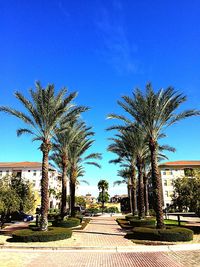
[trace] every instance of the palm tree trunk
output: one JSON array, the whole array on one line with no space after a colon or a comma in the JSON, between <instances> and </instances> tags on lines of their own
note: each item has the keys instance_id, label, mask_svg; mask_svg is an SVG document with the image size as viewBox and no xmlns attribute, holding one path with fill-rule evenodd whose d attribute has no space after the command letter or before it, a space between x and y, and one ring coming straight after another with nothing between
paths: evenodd
<instances>
[{"instance_id":1,"label":"palm tree trunk","mask_svg":"<svg viewBox=\"0 0 200 267\"><path fill-rule=\"evenodd\" d=\"M63 162L62 167L63 171L62 169L62 194L61 209L61 216L63 219L65 215L67 210L66 204L67 202L67 166L66 162Z\"/></svg>"},{"instance_id":2,"label":"palm tree trunk","mask_svg":"<svg viewBox=\"0 0 200 267\"><path fill-rule=\"evenodd\" d=\"M75 185L74 181L70 181L70 205L71 213L71 217L75 217L76 214L75 209Z\"/></svg>"},{"instance_id":3,"label":"palm tree trunk","mask_svg":"<svg viewBox=\"0 0 200 267\"><path fill-rule=\"evenodd\" d=\"M131 213L135 216L137 212L137 201L136 197L135 182L135 169L133 166L131 176L131 201L132 211Z\"/></svg>"},{"instance_id":4,"label":"palm tree trunk","mask_svg":"<svg viewBox=\"0 0 200 267\"><path fill-rule=\"evenodd\" d=\"M140 219L144 218L145 213L144 208L144 187L143 178L142 167L143 167L141 162L138 158L137 166L138 174L138 181L139 185L138 192L138 215Z\"/></svg>"},{"instance_id":5,"label":"palm tree trunk","mask_svg":"<svg viewBox=\"0 0 200 267\"><path fill-rule=\"evenodd\" d=\"M148 179L146 175L146 174L145 172L143 177L144 185L144 194L145 210L145 216L149 216L149 201L148 196L149 198L148 193Z\"/></svg>"},{"instance_id":6,"label":"palm tree trunk","mask_svg":"<svg viewBox=\"0 0 200 267\"><path fill-rule=\"evenodd\" d=\"M164 224L163 209L162 205L163 201L162 194L162 183L161 178L159 172L157 161L157 148L155 140L151 139L149 143L149 146L151 154L151 159L152 177L153 193L154 203L156 215L157 224L157 228L160 229L164 228Z\"/></svg>"},{"instance_id":7,"label":"palm tree trunk","mask_svg":"<svg viewBox=\"0 0 200 267\"><path fill-rule=\"evenodd\" d=\"M102 215L104 211L105 202L104 199L104 188L102 188Z\"/></svg>"},{"instance_id":8,"label":"palm tree trunk","mask_svg":"<svg viewBox=\"0 0 200 267\"><path fill-rule=\"evenodd\" d=\"M129 183L127 187L128 191L128 196L129 200L130 208L131 213L133 214L133 204L132 199L133 201L132 189L132 185L130 184Z\"/></svg>"},{"instance_id":9,"label":"palm tree trunk","mask_svg":"<svg viewBox=\"0 0 200 267\"><path fill-rule=\"evenodd\" d=\"M41 189L41 210L40 229L42 231L47 231L48 229L48 215L49 201L48 184L49 180L48 175L48 158L49 152L51 148L51 144L48 142L43 142L41 146L41 150L43 154L42 165L42 170Z\"/></svg>"}]
</instances>

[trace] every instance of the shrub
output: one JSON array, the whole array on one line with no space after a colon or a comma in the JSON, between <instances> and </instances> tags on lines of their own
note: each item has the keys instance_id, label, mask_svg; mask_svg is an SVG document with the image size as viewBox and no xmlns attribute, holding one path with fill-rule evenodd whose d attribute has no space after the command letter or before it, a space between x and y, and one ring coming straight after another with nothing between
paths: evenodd
<instances>
[{"instance_id":1,"label":"shrub","mask_svg":"<svg viewBox=\"0 0 200 267\"><path fill-rule=\"evenodd\" d=\"M13 237L12 241L15 242L44 242L60 240L66 239L71 237L72 233L73 232L69 229L62 228L56 227L50 227L49 226L48 231L39 231L35 229L31 229L19 230L15 231L13 235L11 236Z\"/></svg>"},{"instance_id":2,"label":"shrub","mask_svg":"<svg viewBox=\"0 0 200 267\"><path fill-rule=\"evenodd\" d=\"M79 225L80 225L80 219L78 218L71 218L73 217L62 220L59 220L52 222L52 225L58 227L70 228L75 227Z\"/></svg>"},{"instance_id":3,"label":"shrub","mask_svg":"<svg viewBox=\"0 0 200 267\"><path fill-rule=\"evenodd\" d=\"M127 234L126 237L126 238L131 239L148 240L159 241L167 241L171 242L182 241L189 241L193 239L193 231L190 230L185 228L177 227L169 227L165 229L155 229L149 228L137 227L133 229L133 232Z\"/></svg>"},{"instance_id":4,"label":"shrub","mask_svg":"<svg viewBox=\"0 0 200 267\"><path fill-rule=\"evenodd\" d=\"M142 220L136 219L130 219L129 222L130 220L130 225L133 227L142 227L155 226L155 221L156 223L155 219L140 219Z\"/></svg>"},{"instance_id":5,"label":"shrub","mask_svg":"<svg viewBox=\"0 0 200 267\"><path fill-rule=\"evenodd\" d=\"M156 214L154 210L155 209L150 209L149 212L150 217L151 216L155 216Z\"/></svg>"},{"instance_id":6,"label":"shrub","mask_svg":"<svg viewBox=\"0 0 200 267\"><path fill-rule=\"evenodd\" d=\"M119 213L119 211L117 207L109 207L107 208L106 208L105 212L110 213Z\"/></svg>"},{"instance_id":7,"label":"shrub","mask_svg":"<svg viewBox=\"0 0 200 267\"><path fill-rule=\"evenodd\" d=\"M76 218L80 220L80 223L82 223L83 219L83 215L76 215Z\"/></svg>"},{"instance_id":8,"label":"shrub","mask_svg":"<svg viewBox=\"0 0 200 267\"><path fill-rule=\"evenodd\" d=\"M126 214L125 218L128 222L130 219L138 219L139 221L139 217L137 216L135 216L131 214L127 215Z\"/></svg>"},{"instance_id":9,"label":"shrub","mask_svg":"<svg viewBox=\"0 0 200 267\"><path fill-rule=\"evenodd\" d=\"M124 219L119 218L115 220L117 221L117 223L123 228L127 229L132 228L130 225L129 221L128 221Z\"/></svg>"},{"instance_id":10,"label":"shrub","mask_svg":"<svg viewBox=\"0 0 200 267\"><path fill-rule=\"evenodd\" d=\"M48 220L52 221L57 219L59 215L59 213L48 213Z\"/></svg>"},{"instance_id":11,"label":"shrub","mask_svg":"<svg viewBox=\"0 0 200 267\"><path fill-rule=\"evenodd\" d=\"M94 207L91 207L87 209L86 212L90 213L95 215L96 214L101 211L99 209Z\"/></svg>"}]
</instances>

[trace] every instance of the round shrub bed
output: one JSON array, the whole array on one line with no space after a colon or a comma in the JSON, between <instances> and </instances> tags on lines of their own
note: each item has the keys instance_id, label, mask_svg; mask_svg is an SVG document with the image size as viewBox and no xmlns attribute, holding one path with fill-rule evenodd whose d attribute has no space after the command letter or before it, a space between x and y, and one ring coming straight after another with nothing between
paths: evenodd
<instances>
[{"instance_id":1,"label":"round shrub bed","mask_svg":"<svg viewBox=\"0 0 200 267\"><path fill-rule=\"evenodd\" d=\"M66 239L71 237L72 233L73 232L69 229L57 227L50 227L49 226L48 231L38 231L33 229L29 229L19 230L15 231L13 235L12 236L13 239L11 240L14 242L44 242L60 240Z\"/></svg>"},{"instance_id":2,"label":"round shrub bed","mask_svg":"<svg viewBox=\"0 0 200 267\"><path fill-rule=\"evenodd\" d=\"M175 227L168 227L165 229L156 229L140 227L137 227L133 229L133 232L127 234L126 237L126 238L131 239L148 240L157 241L167 241L171 242L182 241L188 241L193 240L193 231L190 230L185 228Z\"/></svg>"},{"instance_id":3,"label":"round shrub bed","mask_svg":"<svg viewBox=\"0 0 200 267\"><path fill-rule=\"evenodd\" d=\"M130 220L130 225L133 227L142 227L155 226L155 220L153 219L140 219L142 220L136 219L130 219L129 222Z\"/></svg>"},{"instance_id":4,"label":"round shrub bed","mask_svg":"<svg viewBox=\"0 0 200 267\"><path fill-rule=\"evenodd\" d=\"M60 220L52 222L52 225L58 227L70 228L75 227L79 225L80 225L80 219L78 218L66 218L68 219Z\"/></svg>"}]
</instances>

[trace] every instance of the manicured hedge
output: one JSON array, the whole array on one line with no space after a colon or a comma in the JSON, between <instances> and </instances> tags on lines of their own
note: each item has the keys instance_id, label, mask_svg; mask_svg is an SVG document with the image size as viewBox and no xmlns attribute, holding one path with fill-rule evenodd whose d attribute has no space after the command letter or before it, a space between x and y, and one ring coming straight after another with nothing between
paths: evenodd
<instances>
[{"instance_id":1,"label":"manicured hedge","mask_svg":"<svg viewBox=\"0 0 200 267\"><path fill-rule=\"evenodd\" d=\"M126 214L125 218L128 222L130 219L138 219L139 220L138 216L135 216L131 214L127 215Z\"/></svg>"},{"instance_id":2,"label":"manicured hedge","mask_svg":"<svg viewBox=\"0 0 200 267\"><path fill-rule=\"evenodd\" d=\"M193 239L193 231L190 230L185 228L177 227L168 227L165 229L156 229L140 227L137 227L133 229L133 232L128 233L126 236L126 238L131 239L148 240L159 241L167 241L171 242L182 241L189 241Z\"/></svg>"},{"instance_id":3,"label":"manicured hedge","mask_svg":"<svg viewBox=\"0 0 200 267\"><path fill-rule=\"evenodd\" d=\"M80 225L80 219L78 218L66 218L68 219L60 220L52 222L52 225L58 227L63 227L68 228L75 227L79 225Z\"/></svg>"},{"instance_id":4,"label":"manicured hedge","mask_svg":"<svg viewBox=\"0 0 200 267\"><path fill-rule=\"evenodd\" d=\"M59 213L48 213L48 220L51 221L55 220L59 217Z\"/></svg>"},{"instance_id":5,"label":"manicured hedge","mask_svg":"<svg viewBox=\"0 0 200 267\"><path fill-rule=\"evenodd\" d=\"M155 220L153 219L140 219L142 220L136 219L130 219L129 222L130 220L130 225L133 227L142 227L155 226Z\"/></svg>"},{"instance_id":6,"label":"manicured hedge","mask_svg":"<svg viewBox=\"0 0 200 267\"><path fill-rule=\"evenodd\" d=\"M73 232L69 229L57 227L50 227L49 226L48 231L39 231L32 229L19 230L15 231L13 235L11 236L13 237L12 241L15 242L44 242L60 240L66 239L71 237L72 233Z\"/></svg>"}]
</instances>

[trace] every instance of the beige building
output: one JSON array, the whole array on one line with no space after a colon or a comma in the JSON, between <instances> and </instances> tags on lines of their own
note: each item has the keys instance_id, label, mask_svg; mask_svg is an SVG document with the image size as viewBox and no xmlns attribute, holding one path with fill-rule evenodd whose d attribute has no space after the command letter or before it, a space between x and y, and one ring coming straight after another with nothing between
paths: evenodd
<instances>
[{"instance_id":1,"label":"beige building","mask_svg":"<svg viewBox=\"0 0 200 267\"><path fill-rule=\"evenodd\" d=\"M39 206L40 204L40 194L41 186L42 168L42 164L39 162L0 162L0 179L5 176L8 175L13 175L13 174L26 179L32 183L33 189L34 190L37 197L36 201ZM50 195L49 201L50 201L49 205L51 208L55 208L59 205L59 201L56 197L55 193L61 192L61 182L59 178L59 174L57 170L49 164L49 188L52 193Z\"/></svg>"},{"instance_id":2,"label":"beige building","mask_svg":"<svg viewBox=\"0 0 200 267\"><path fill-rule=\"evenodd\" d=\"M163 196L164 207L166 207L171 204L172 204L172 197L174 190L173 185L173 181L178 178L180 178L186 175L187 174L188 176L188 171L192 170L193 169L200 169L200 161L174 161L172 162L168 162L160 164L159 167L161 175L162 182Z\"/></svg>"}]
</instances>

